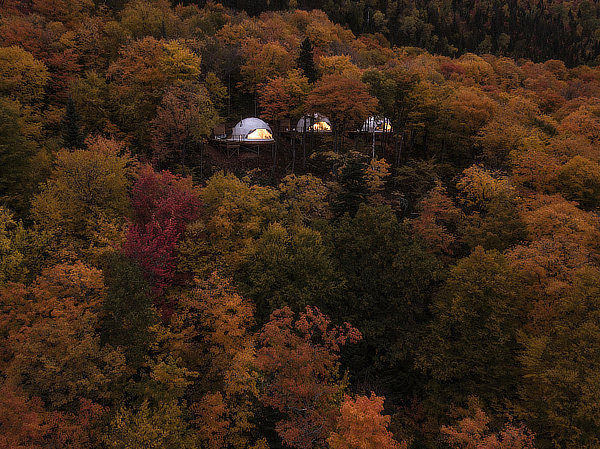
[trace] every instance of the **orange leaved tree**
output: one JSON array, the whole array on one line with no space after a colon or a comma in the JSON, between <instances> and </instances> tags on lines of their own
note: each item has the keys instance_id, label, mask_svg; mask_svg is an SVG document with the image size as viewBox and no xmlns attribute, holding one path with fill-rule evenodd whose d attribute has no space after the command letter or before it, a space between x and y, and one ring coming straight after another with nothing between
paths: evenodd
<instances>
[{"instance_id":1,"label":"orange leaved tree","mask_svg":"<svg viewBox=\"0 0 600 449\"><path fill-rule=\"evenodd\" d=\"M406 443L399 443L393 439L393 434L387 428L390 422L390 416L382 414L384 398L371 393L371 397L359 396L354 399L346 395L340 410L341 415L338 419L336 429L331 434L327 441L331 449L345 449L349 448L364 449L406 449Z\"/></svg>"},{"instance_id":2,"label":"orange leaved tree","mask_svg":"<svg viewBox=\"0 0 600 449\"><path fill-rule=\"evenodd\" d=\"M277 422L275 429L285 444L293 448L304 449L319 447L327 437L328 431L333 428L338 410L338 406L345 383L339 374L339 354L341 347L347 343L354 343L361 339L361 333L346 322L343 326L332 325L330 320L316 308L309 307L296 318L289 306L272 312L270 320L262 329L258 335L259 348L256 362L264 377L264 386L260 398L263 404L280 412L283 417Z\"/></svg>"},{"instance_id":3,"label":"orange leaved tree","mask_svg":"<svg viewBox=\"0 0 600 449\"><path fill-rule=\"evenodd\" d=\"M377 106L377 100L368 93L368 88L362 81L337 75L326 75L316 83L315 88L307 97L306 106L307 112L312 113L318 112L327 116L331 121L335 137L334 146L337 151L339 138L345 131L358 128L362 122L372 114Z\"/></svg>"}]
</instances>

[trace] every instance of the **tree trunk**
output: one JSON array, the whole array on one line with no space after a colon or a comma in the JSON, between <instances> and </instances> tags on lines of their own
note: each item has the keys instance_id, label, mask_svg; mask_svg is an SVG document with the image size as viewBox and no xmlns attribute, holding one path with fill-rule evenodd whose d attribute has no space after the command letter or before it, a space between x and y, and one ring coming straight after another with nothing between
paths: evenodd
<instances>
[{"instance_id":1,"label":"tree trunk","mask_svg":"<svg viewBox=\"0 0 600 449\"><path fill-rule=\"evenodd\" d=\"M303 149L303 171L305 171L306 167L306 119L304 120L303 131L302 139Z\"/></svg>"},{"instance_id":2,"label":"tree trunk","mask_svg":"<svg viewBox=\"0 0 600 449\"><path fill-rule=\"evenodd\" d=\"M395 144L396 148L396 166L400 168L401 162L401 158L402 150L404 139L404 131L401 132L397 134L399 134L399 138L396 138Z\"/></svg>"},{"instance_id":3,"label":"tree trunk","mask_svg":"<svg viewBox=\"0 0 600 449\"><path fill-rule=\"evenodd\" d=\"M292 165L291 169L293 174L295 173L295 162L296 156L295 137L295 133L292 133L291 137L292 145Z\"/></svg>"},{"instance_id":4,"label":"tree trunk","mask_svg":"<svg viewBox=\"0 0 600 449\"><path fill-rule=\"evenodd\" d=\"M276 131L275 137L276 137L275 141L273 145L272 160L273 158L272 175L274 178L276 169L277 161L277 156L278 146L280 139L280 124L276 123L275 127Z\"/></svg>"}]
</instances>

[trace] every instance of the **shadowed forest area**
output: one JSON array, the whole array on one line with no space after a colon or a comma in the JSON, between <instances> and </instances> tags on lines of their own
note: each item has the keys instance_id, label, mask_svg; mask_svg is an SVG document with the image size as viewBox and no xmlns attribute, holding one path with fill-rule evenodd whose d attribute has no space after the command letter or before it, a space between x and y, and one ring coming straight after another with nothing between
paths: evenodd
<instances>
[{"instance_id":1,"label":"shadowed forest area","mask_svg":"<svg viewBox=\"0 0 600 449\"><path fill-rule=\"evenodd\" d=\"M244 10L253 16L266 11L295 8L324 10L332 21L348 26L356 35L368 33L380 33L394 45L414 46L449 56L457 56L467 52L490 53L542 62L551 59L560 59L570 66L598 62L599 46L600 6L597 2L588 0L435 0L360 0L356 1L340 0L317 1L311 0L231 0L223 2L224 5ZM204 2L190 2L200 4Z\"/></svg>"},{"instance_id":2,"label":"shadowed forest area","mask_svg":"<svg viewBox=\"0 0 600 449\"><path fill-rule=\"evenodd\" d=\"M600 70L597 66L600 6L594 1L290 1L170 2L166 0L4 0L0 10L0 449L277 449L598 449L600 440Z\"/></svg>"}]
</instances>

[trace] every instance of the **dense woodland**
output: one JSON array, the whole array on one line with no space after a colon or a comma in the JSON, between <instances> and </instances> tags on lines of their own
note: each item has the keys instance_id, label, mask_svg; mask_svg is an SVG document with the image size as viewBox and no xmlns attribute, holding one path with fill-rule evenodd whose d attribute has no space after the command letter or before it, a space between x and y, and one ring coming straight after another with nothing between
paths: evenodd
<instances>
[{"instance_id":1,"label":"dense woodland","mask_svg":"<svg viewBox=\"0 0 600 449\"><path fill-rule=\"evenodd\" d=\"M3 0L0 13L0 449L66 448L331 449L598 449L600 439L600 68L577 64L597 58L598 5L594 2L509 1L504 9L495 1L383 2L323 2L324 11L286 8L313 4L269 4L282 11L263 11L259 1L173 5L165 0L95 3L91 0ZM272 151L227 153L210 140L214 126L256 114L272 125L277 142ZM332 134L291 136L280 125L316 111L331 118ZM388 116L394 129L372 140L355 132L370 115Z\"/></svg>"},{"instance_id":2,"label":"dense woodland","mask_svg":"<svg viewBox=\"0 0 600 449\"><path fill-rule=\"evenodd\" d=\"M247 11L252 15L269 10L296 7L307 9L322 8L334 22L349 26L355 34L372 33L381 33L394 44L421 47L433 52L454 56L468 52L491 53L518 58L527 58L537 62L552 59L562 59L569 66L585 63L598 63L597 57L600 51L600 3L590 0L353 0L228 0L226 5Z\"/></svg>"}]
</instances>

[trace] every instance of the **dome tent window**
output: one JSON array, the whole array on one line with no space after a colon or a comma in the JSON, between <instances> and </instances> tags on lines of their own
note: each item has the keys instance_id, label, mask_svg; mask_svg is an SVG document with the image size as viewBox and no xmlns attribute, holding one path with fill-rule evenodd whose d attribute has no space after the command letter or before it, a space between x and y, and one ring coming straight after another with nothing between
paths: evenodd
<instances>
[{"instance_id":1,"label":"dome tent window","mask_svg":"<svg viewBox=\"0 0 600 449\"><path fill-rule=\"evenodd\" d=\"M308 115L301 118L298 122L296 128L296 132L331 132L331 123L328 118L319 113L315 113L311 115L313 116Z\"/></svg>"},{"instance_id":2,"label":"dome tent window","mask_svg":"<svg viewBox=\"0 0 600 449\"><path fill-rule=\"evenodd\" d=\"M247 135L247 139L252 140L268 140L272 139L272 135L270 131L266 129L260 128L262 129L256 129Z\"/></svg>"}]
</instances>

